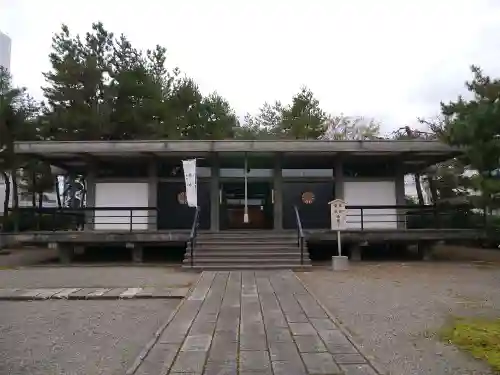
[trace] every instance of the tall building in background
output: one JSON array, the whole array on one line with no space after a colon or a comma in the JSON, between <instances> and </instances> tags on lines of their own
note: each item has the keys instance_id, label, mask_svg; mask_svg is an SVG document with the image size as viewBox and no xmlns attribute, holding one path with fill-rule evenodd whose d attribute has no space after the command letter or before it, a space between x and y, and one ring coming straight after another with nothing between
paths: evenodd
<instances>
[{"instance_id":1,"label":"tall building in background","mask_svg":"<svg viewBox=\"0 0 500 375\"><path fill-rule=\"evenodd\" d=\"M2 66L10 70L11 54L11 39L5 34L0 31L0 66Z\"/></svg>"}]
</instances>

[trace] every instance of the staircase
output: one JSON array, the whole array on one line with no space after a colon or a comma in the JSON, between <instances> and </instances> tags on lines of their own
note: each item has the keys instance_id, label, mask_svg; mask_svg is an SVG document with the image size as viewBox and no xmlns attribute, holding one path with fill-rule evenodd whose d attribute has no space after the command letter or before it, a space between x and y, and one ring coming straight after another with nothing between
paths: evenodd
<instances>
[{"instance_id":1,"label":"staircase","mask_svg":"<svg viewBox=\"0 0 500 375\"><path fill-rule=\"evenodd\" d=\"M303 264L301 264L301 253L300 248L297 244L297 236L295 231L288 232L284 231L279 232L260 230L253 231L227 231L207 233L199 233L196 239L194 250L193 266L191 268L191 248L189 242L183 262L183 268L190 269L216 269L221 270L226 269L230 270L235 269L299 269L306 268L311 266L306 244L304 242L304 251Z\"/></svg>"}]
</instances>

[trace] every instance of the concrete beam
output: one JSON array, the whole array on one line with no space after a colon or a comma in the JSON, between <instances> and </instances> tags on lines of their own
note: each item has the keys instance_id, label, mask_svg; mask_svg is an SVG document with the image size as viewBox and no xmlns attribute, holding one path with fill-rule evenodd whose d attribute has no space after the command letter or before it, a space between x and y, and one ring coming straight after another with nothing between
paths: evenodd
<instances>
[{"instance_id":1,"label":"concrete beam","mask_svg":"<svg viewBox=\"0 0 500 375\"><path fill-rule=\"evenodd\" d=\"M90 245L124 245L128 243L157 244L179 243L186 242L189 237L189 231L184 230L168 231L135 231L131 232L125 231L106 231L102 230L84 231L67 231L42 232L42 231L25 232L13 234L4 234L6 241L18 243L24 245L35 245L52 243Z\"/></svg>"},{"instance_id":2,"label":"concrete beam","mask_svg":"<svg viewBox=\"0 0 500 375\"><path fill-rule=\"evenodd\" d=\"M481 230L463 229L378 229L366 229L364 230L346 230L342 231L342 241L344 244L368 242L368 244L377 243L398 242L403 243L408 242L415 243L423 241L429 242L447 240L467 240L487 238L486 232ZM308 240L315 242L327 241L335 242L337 238L336 231L323 231L321 232L312 232L307 235Z\"/></svg>"},{"instance_id":3,"label":"concrete beam","mask_svg":"<svg viewBox=\"0 0 500 375\"><path fill-rule=\"evenodd\" d=\"M280 152L297 154L304 153L344 152L363 153L400 153L405 152L455 154L460 150L436 141L416 141L412 140L398 141L383 140L367 141L304 141L299 140L279 141L242 141L228 140L206 141L193 140L179 141L73 141L61 142L55 141L17 142L15 146L16 153L23 154L37 154L45 156L52 154L80 154L115 155L152 153L156 154L169 153L200 153L223 152Z\"/></svg>"}]
</instances>

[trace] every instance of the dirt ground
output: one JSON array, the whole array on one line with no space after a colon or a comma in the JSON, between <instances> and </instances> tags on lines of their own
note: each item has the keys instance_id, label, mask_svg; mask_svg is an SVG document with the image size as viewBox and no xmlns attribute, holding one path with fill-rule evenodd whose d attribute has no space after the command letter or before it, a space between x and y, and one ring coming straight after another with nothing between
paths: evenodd
<instances>
[{"instance_id":1,"label":"dirt ground","mask_svg":"<svg viewBox=\"0 0 500 375\"><path fill-rule=\"evenodd\" d=\"M7 249L7 248L0 250L0 269L33 265L51 261L56 262L58 257L57 250L33 247L27 247L23 248L17 248Z\"/></svg>"},{"instance_id":2,"label":"dirt ground","mask_svg":"<svg viewBox=\"0 0 500 375\"><path fill-rule=\"evenodd\" d=\"M487 262L500 263L500 249L488 249L467 247L463 246L449 245L442 245L434 247L433 256L434 259L442 260L465 261L483 261Z\"/></svg>"},{"instance_id":3,"label":"dirt ground","mask_svg":"<svg viewBox=\"0 0 500 375\"><path fill-rule=\"evenodd\" d=\"M310 289L358 340L369 354L374 355L393 375L438 375L451 374L455 375L490 374L490 370L486 365L451 346L443 344L436 333L452 318L458 316L500 318L500 266L492 263L422 262L397 263L396 262L351 264L350 271L333 273L327 267L297 274Z\"/></svg>"}]
</instances>

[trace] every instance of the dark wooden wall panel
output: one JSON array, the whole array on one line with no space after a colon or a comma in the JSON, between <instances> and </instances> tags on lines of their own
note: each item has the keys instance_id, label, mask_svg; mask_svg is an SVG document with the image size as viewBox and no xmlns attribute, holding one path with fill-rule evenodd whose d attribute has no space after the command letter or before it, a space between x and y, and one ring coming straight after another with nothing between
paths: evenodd
<instances>
[{"instance_id":1,"label":"dark wooden wall panel","mask_svg":"<svg viewBox=\"0 0 500 375\"><path fill-rule=\"evenodd\" d=\"M308 182L285 182L283 184L283 229L292 229L296 228L296 221L293 206L297 205L301 218L303 229L325 229L330 228L330 210L328 204L334 197L334 181ZM302 194L305 192L311 192L314 196L313 203L307 204L302 201Z\"/></svg>"},{"instance_id":2,"label":"dark wooden wall panel","mask_svg":"<svg viewBox=\"0 0 500 375\"><path fill-rule=\"evenodd\" d=\"M195 211L196 208L190 207L186 204L179 203L178 198L178 194L185 191L185 183L182 181L176 181L174 182L160 182L158 185L158 229L191 229ZM210 186L209 182L202 181L198 181L198 204L201 208L200 215L200 229L210 229Z\"/></svg>"}]
</instances>

